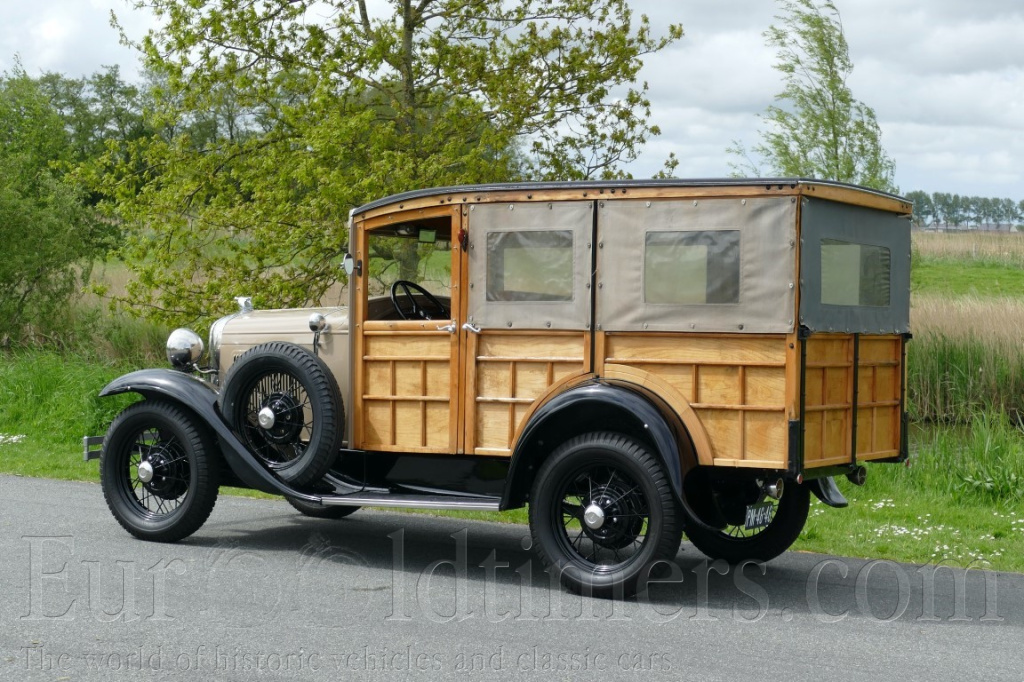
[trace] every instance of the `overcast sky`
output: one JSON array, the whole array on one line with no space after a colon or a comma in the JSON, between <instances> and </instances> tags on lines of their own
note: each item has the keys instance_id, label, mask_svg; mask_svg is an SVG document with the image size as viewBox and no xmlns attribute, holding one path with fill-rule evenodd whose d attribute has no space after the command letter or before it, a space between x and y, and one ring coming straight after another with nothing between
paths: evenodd
<instances>
[{"instance_id":1,"label":"overcast sky","mask_svg":"<svg viewBox=\"0 0 1024 682\"><path fill-rule=\"evenodd\" d=\"M921 190L1024 199L1024 3L1015 0L837 0L855 68L850 83L854 96L875 109L883 134L882 144L896 163L896 181L902 191ZM653 119L663 134L649 142L641 159L629 168L636 177L646 177L659 170L670 151L680 158L679 177L722 177L731 171L725 150L733 140L756 145L760 114L782 87L762 34L773 20L776 5L768 0L631 0L636 12L649 14L655 27L682 22L686 36L669 50L648 58L642 76L650 86ZM133 38L141 37L150 23L149 16L130 10L125 0L3 0L4 12L0 30L0 71L9 70L17 53L30 75L54 70L71 76L88 75L104 65L119 64L129 80L137 76L137 59L108 24L112 8Z\"/></svg>"}]
</instances>

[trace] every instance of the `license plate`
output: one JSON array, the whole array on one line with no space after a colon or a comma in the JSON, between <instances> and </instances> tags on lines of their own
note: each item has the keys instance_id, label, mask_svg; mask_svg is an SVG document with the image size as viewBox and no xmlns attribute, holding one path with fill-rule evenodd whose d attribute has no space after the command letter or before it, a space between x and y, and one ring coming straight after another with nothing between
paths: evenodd
<instances>
[{"instance_id":1,"label":"license plate","mask_svg":"<svg viewBox=\"0 0 1024 682\"><path fill-rule=\"evenodd\" d=\"M769 525L773 516L774 504L770 502L764 502L764 503L747 506L745 517L745 529L752 530L763 528Z\"/></svg>"}]
</instances>

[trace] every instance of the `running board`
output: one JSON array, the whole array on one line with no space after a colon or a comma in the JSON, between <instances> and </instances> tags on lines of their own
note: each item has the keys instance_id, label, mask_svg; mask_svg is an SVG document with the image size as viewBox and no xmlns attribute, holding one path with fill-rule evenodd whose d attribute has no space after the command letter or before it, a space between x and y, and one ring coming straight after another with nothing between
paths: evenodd
<instances>
[{"instance_id":1,"label":"running board","mask_svg":"<svg viewBox=\"0 0 1024 682\"><path fill-rule=\"evenodd\" d=\"M349 494L337 496L324 496L321 501L324 506L367 506L414 509L427 509L473 511L498 511L500 507L500 498L492 497L469 497L445 495L370 494Z\"/></svg>"}]
</instances>

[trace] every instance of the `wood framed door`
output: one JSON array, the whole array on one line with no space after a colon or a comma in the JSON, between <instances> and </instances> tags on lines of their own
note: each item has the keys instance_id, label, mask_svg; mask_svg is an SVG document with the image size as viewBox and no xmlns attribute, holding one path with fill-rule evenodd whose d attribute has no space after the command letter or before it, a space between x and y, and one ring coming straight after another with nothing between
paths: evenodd
<instances>
[{"instance_id":1,"label":"wood framed door","mask_svg":"<svg viewBox=\"0 0 1024 682\"><path fill-rule=\"evenodd\" d=\"M591 201L475 205L468 208L468 232L465 322L460 327L464 376L464 450L467 454L509 456L525 420L541 398L562 384L591 371L591 332L594 205Z\"/></svg>"},{"instance_id":2,"label":"wood framed door","mask_svg":"<svg viewBox=\"0 0 1024 682\"><path fill-rule=\"evenodd\" d=\"M461 365L457 316L462 307L461 286L463 259L458 237L461 222L459 207L437 207L381 216L354 226L352 234L356 261L362 265L362 274L353 278L354 286L350 332L353 336L353 448L374 451L410 453L455 453L460 448L459 407ZM422 286L448 306L446 317L400 320L390 300L389 282L402 277L388 272L391 264L374 262L386 256L391 244L402 238L416 238L422 252L414 271ZM424 248L416 236L422 229L430 232L433 242ZM378 248L375 239L385 240L388 248Z\"/></svg>"}]
</instances>

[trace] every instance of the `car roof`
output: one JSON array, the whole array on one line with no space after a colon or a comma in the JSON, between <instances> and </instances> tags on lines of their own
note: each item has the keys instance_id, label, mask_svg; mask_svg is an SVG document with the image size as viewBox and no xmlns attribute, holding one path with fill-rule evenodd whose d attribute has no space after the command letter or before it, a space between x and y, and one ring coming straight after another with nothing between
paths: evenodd
<instances>
[{"instance_id":1,"label":"car roof","mask_svg":"<svg viewBox=\"0 0 1024 682\"><path fill-rule=\"evenodd\" d=\"M352 210L350 215L354 216L397 203L410 202L437 196L457 194L484 194L502 192L532 192L566 190L596 191L600 194L647 188L657 189L668 188L756 188L784 190L788 189L795 190L800 187L821 186L875 195L882 198L908 203L906 199L897 195L853 184L810 178L784 177L780 178L735 178L679 179L673 178L602 180L518 182L460 185L418 189L395 194L372 201Z\"/></svg>"}]
</instances>

